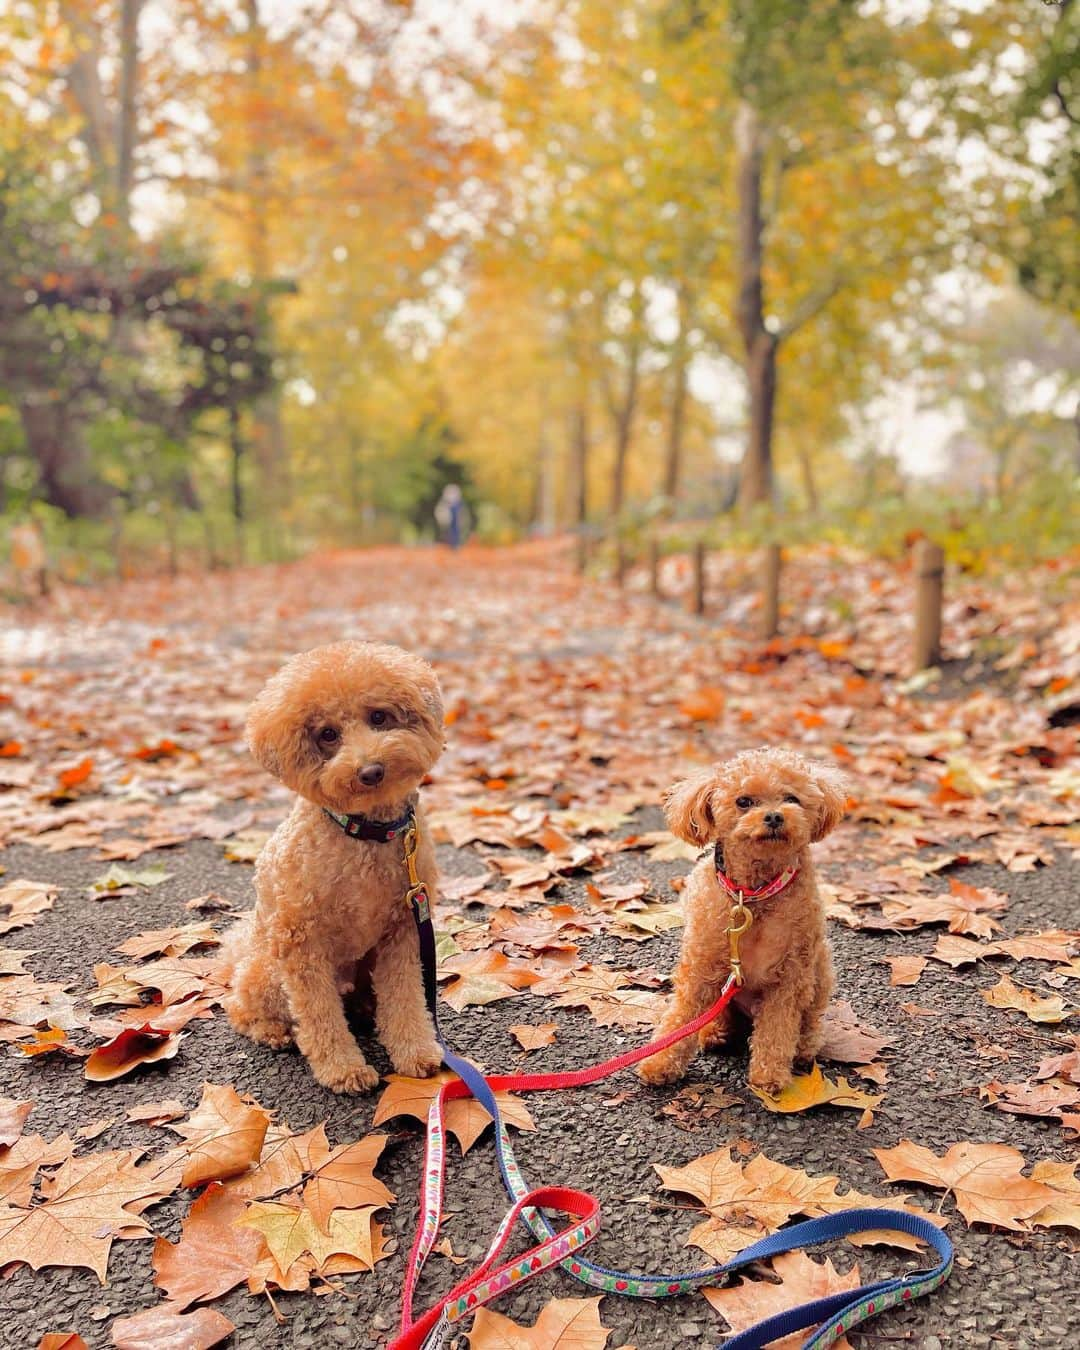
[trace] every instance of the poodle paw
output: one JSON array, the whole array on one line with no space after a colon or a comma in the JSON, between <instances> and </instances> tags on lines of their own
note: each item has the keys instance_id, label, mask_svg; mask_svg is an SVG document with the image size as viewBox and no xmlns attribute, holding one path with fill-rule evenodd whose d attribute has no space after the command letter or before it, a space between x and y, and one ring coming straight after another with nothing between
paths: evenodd
<instances>
[{"instance_id":1,"label":"poodle paw","mask_svg":"<svg viewBox=\"0 0 1080 1350\"><path fill-rule=\"evenodd\" d=\"M284 1048L292 1043L293 1037L289 1025L282 1021L267 1018L253 1020L244 1030L246 1035L255 1041L273 1048Z\"/></svg>"},{"instance_id":2,"label":"poodle paw","mask_svg":"<svg viewBox=\"0 0 1080 1350\"><path fill-rule=\"evenodd\" d=\"M729 1027L719 1027L715 1024L711 1024L699 1033L699 1043L702 1050L709 1051L717 1051L727 1048L729 1040Z\"/></svg>"},{"instance_id":3,"label":"poodle paw","mask_svg":"<svg viewBox=\"0 0 1080 1350\"><path fill-rule=\"evenodd\" d=\"M432 1042L430 1044L400 1052L391 1054L395 1072L407 1077L422 1078L429 1077L436 1073L442 1065L443 1060L442 1053L436 1043Z\"/></svg>"},{"instance_id":4,"label":"poodle paw","mask_svg":"<svg viewBox=\"0 0 1080 1350\"><path fill-rule=\"evenodd\" d=\"M790 1082L792 1076L790 1070L783 1070L772 1067L765 1069L751 1069L749 1082L752 1087L772 1097L778 1096Z\"/></svg>"},{"instance_id":5,"label":"poodle paw","mask_svg":"<svg viewBox=\"0 0 1080 1350\"><path fill-rule=\"evenodd\" d=\"M685 1067L680 1064L668 1060L662 1055L658 1055L641 1062L636 1071L642 1081L653 1086L660 1086L672 1084L681 1080L685 1074Z\"/></svg>"},{"instance_id":6,"label":"poodle paw","mask_svg":"<svg viewBox=\"0 0 1080 1350\"><path fill-rule=\"evenodd\" d=\"M314 1069L315 1075L319 1082L336 1093L347 1094L371 1091L379 1081L379 1074L359 1055L354 1058L331 1062Z\"/></svg>"}]
</instances>

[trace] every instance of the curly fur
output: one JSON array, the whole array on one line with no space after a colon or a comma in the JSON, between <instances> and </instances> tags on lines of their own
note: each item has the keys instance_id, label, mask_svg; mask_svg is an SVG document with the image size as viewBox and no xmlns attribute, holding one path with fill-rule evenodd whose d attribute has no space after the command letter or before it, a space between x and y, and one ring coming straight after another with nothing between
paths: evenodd
<instances>
[{"instance_id":1,"label":"curly fur","mask_svg":"<svg viewBox=\"0 0 1080 1350\"><path fill-rule=\"evenodd\" d=\"M355 985L357 964L371 952L377 1031L397 1071L413 1077L433 1073L442 1060L425 1002L415 927L403 899L408 883L400 840L381 843L352 839L323 810L395 820L414 799L419 830L418 870L435 902L438 872L416 791L443 749L443 702L435 673L423 659L391 645L351 641L335 643L291 658L254 700L247 719L247 742L260 764L298 794L291 813L268 841L255 866L256 908L232 929L223 948L221 971L232 987L225 1006L234 1027L259 1042L278 1047L295 1040L319 1082L337 1092L368 1090L379 1081L348 1028L342 998ZM379 784L366 787L358 775L377 764L385 771Z\"/></svg>"},{"instance_id":2,"label":"curly fur","mask_svg":"<svg viewBox=\"0 0 1080 1350\"><path fill-rule=\"evenodd\" d=\"M720 843L725 873L735 885L755 890L796 862L799 875L774 898L752 902L753 924L740 941L745 982L735 1002L754 1021L750 1052L750 1082L773 1094L789 1083L796 1060L811 1060L819 1047L821 1019L835 984L823 910L809 849L838 824L845 810L848 789L840 773L787 750L762 749L745 752L677 783L666 793L665 810L672 832L699 847ZM657 1039L704 1012L717 997L730 971L728 929L732 902L716 880L712 849L694 868L685 887L685 924L673 995L657 1029ZM700 1046L718 1047L727 1040L732 1022L730 1006L696 1040L688 1038L643 1062L638 1074L651 1084L674 1083L684 1075ZM766 813L781 812L784 823L775 831L765 823ZM750 799L751 806L739 807L738 799Z\"/></svg>"}]
</instances>

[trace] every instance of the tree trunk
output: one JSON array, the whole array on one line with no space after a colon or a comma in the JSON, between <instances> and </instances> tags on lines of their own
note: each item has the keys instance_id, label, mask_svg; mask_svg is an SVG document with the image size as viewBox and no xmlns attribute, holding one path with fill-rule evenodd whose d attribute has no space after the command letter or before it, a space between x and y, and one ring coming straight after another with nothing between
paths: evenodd
<instances>
[{"instance_id":1,"label":"tree trunk","mask_svg":"<svg viewBox=\"0 0 1080 1350\"><path fill-rule=\"evenodd\" d=\"M762 176L766 136L757 111L745 101L740 104L736 122L736 182L738 227L736 319L742 340L750 404L749 436L743 459L739 487L739 505L743 510L773 499L772 439L777 377L777 337L766 327L763 273L763 243Z\"/></svg>"},{"instance_id":2,"label":"tree trunk","mask_svg":"<svg viewBox=\"0 0 1080 1350\"><path fill-rule=\"evenodd\" d=\"M235 533L235 548L237 561L242 563L244 555L245 502L242 471L243 467L244 447L239 408L232 404L229 409L229 440L231 452L231 496Z\"/></svg>"},{"instance_id":3,"label":"tree trunk","mask_svg":"<svg viewBox=\"0 0 1080 1350\"><path fill-rule=\"evenodd\" d=\"M586 530L588 510L589 409L587 385L582 381L577 400L571 415L570 441L569 502L570 523L577 536L576 560L579 571L584 571L587 561L587 549Z\"/></svg>"},{"instance_id":4,"label":"tree trunk","mask_svg":"<svg viewBox=\"0 0 1080 1350\"><path fill-rule=\"evenodd\" d=\"M625 502L627 464L638 397L640 366L640 338L635 334L629 346L625 388L620 402L612 407L615 427L615 451L612 482L611 511L613 519L617 522L622 513Z\"/></svg>"},{"instance_id":5,"label":"tree trunk","mask_svg":"<svg viewBox=\"0 0 1080 1350\"><path fill-rule=\"evenodd\" d=\"M799 460L807 506L808 514L817 515L820 504L811 454L805 441L801 441L799 447Z\"/></svg>"},{"instance_id":6,"label":"tree trunk","mask_svg":"<svg viewBox=\"0 0 1080 1350\"><path fill-rule=\"evenodd\" d=\"M144 0L123 0L121 12L121 36L119 106L117 139L115 198L115 210L126 244L130 230L130 198L134 175L134 155L137 137L137 96L139 51L138 44L138 23Z\"/></svg>"},{"instance_id":7,"label":"tree trunk","mask_svg":"<svg viewBox=\"0 0 1080 1350\"><path fill-rule=\"evenodd\" d=\"M93 476L89 455L78 423L69 417L66 405L56 401L40 401L29 394L18 399L20 417L28 446L35 460L46 499L70 516L97 517L104 513L113 495L111 490Z\"/></svg>"},{"instance_id":8,"label":"tree trunk","mask_svg":"<svg viewBox=\"0 0 1080 1350\"><path fill-rule=\"evenodd\" d=\"M684 286L678 288L679 335L673 349L671 398L665 454L663 489L665 496L673 502L678 498L682 469L683 447L688 386L688 343L689 309Z\"/></svg>"}]
</instances>

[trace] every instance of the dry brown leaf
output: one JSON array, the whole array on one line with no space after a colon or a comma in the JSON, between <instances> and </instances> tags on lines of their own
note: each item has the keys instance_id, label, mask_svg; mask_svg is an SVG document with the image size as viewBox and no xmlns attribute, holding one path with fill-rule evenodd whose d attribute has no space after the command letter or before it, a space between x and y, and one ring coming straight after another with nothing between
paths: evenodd
<instances>
[{"instance_id":1,"label":"dry brown leaf","mask_svg":"<svg viewBox=\"0 0 1080 1350\"><path fill-rule=\"evenodd\" d=\"M521 1024L511 1025L507 1031L515 1038L523 1050L530 1052L554 1043L558 1032L558 1025L554 1023L542 1023L537 1025Z\"/></svg>"},{"instance_id":2,"label":"dry brown leaf","mask_svg":"<svg viewBox=\"0 0 1080 1350\"><path fill-rule=\"evenodd\" d=\"M111 1326L112 1343L119 1350L209 1350L230 1335L236 1327L223 1314L211 1308L201 1308L189 1313L182 1313L169 1304L161 1304L128 1317L115 1319Z\"/></svg>"},{"instance_id":3,"label":"dry brown leaf","mask_svg":"<svg viewBox=\"0 0 1080 1350\"><path fill-rule=\"evenodd\" d=\"M385 1135L369 1135L354 1143L338 1146L318 1168L304 1187L303 1200L319 1227L327 1231L332 1212L336 1209L381 1208L393 1204L395 1196L374 1174L374 1168L386 1143Z\"/></svg>"},{"instance_id":4,"label":"dry brown leaf","mask_svg":"<svg viewBox=\"0 0 1080 1350\"><path fill-rule=\"evenodd\" d=\"M112 950L136 958L155 956L179 957L196 947L219 944L220 940L208 920L184 925L142 932L118 945Z\"/></svg>"},{"instance_id":5,"label":"dry brown leaf","mask_svg":"<svg viewBox=\"0 0 1080 1350\"><path fill-rule=\"evenodd\" d=\"M882 958L889 964L891 971L889 986L911 986L917 984L927 964L927 957L912 955L895 955Z\"/></svg>"},{"instance_id":6,"label":"dry brown leaf","mask_svg":"<svg viewBox=\"0 0 1080 1350\"><path fill-rule=\"evenodd\" d=\"M245 1281L265 1252L263 1238L250 1229L236 1226L246 1208L245 1200L228 1192L218 1183L211 1183L196 1199L183 1222L179 1241L173 1244L160 1237L156 1240L153 1252L154 1283L164 1291L172 1304L181 1310L192 1303L217 1298Z\"/></svg>"},{"instance_id":7,"label":"dry brown leaf","mask_svg":"<svg viewBox=\"0 0 1080 1350\"><path fill-rule=\"evenodd\" d=\"M457 1075L444 1071L430 1078L416 1079L394 1074L387 1075L388 1086L379 1100L372 1122L376 1126L401 1115L409 1115L426 1122L431 1099L445 1083L457 1081ZM491 1118L481 1105L471 1097L448 1102L445 1112L446 1130L457 1138L464 1155L491 1123ZM502 1116L506 1123L528 1132L536 1128L523 1102L508 1092L500 1091L494 1094Z\"/></svg>"},{"instance_id":8,"label":"dry brown leaf","mask_svg":"<svg viewBox=\"0 0 1080 1350\"><path fill-rule=\"evenodd\" d=\"M873 1061L886 1048L892 1045L890 1038L881 1034L872 1025L862 1023L849 1001L838 1000L830 1004L824 1016L822 1030L823 1039L819 1054L820 1058L841 1063L865 1064Z\"/></svg>"},{"instance_id":9,"label":"dry brown leaf","mask_svg":"<svg viewBox=\"0 0 1080 1350\"><path fill-rule=\"evenodd\" d=\"M1067 1009L1061 995L1040 996L1029 990L1016 985L1008 975L1003 975L997 984L990 989L981 991L982 997L992 1006L1003 1009L1020 1011L1032 1021L1043 1024L1058 1024L1077 1014L1078 1009Z\"/></svg>"},{"instance_id":10,"label":"dry brown leaf","mask_svg":"<svg viewBox=\"0 0 1080 1350\"><path fill-rule=\"evenodd\" d=\"M94 1049L85 1062L84 1073L88 1081L107 1082L125 1076L141 1066L174 1058L184 1036L162 1031L147 1023L139 1028L127 1028L112 1039Z\"/></svg>"},{"instance_id":11,"label":"dry brown leaf","mask_svg":"<svg viewBox=\"0 0 1080 1350\"><path fill-rule=\"evenodd\" d=\"M601 1298L587 1299L554 1299L545 1306L532 1326L525 1327L500 1314L482 1307L478 1309L468 1340L469 1350L604 1350L611 1330L601 1325L599 1310Z\"/></svg>"},{"instance_id":12,"label":"dry brown leaf","mask_svg":"<svg viewBox=\"0 0 1080 1350\"><path fill-rule=\"evenodd\" d=\"M1019 1151L1003 1144L962 1142L952 1145L941 1158L930 1150L905 1140L893 1149L873 1150L889 1181L917 1182L952 1194L959 1210L969 1225L976 1222L996 1225L1019 1231L1027 1231L1028 1220L1056 1198L1048 1186L1021 1175L1025 1160Z\"/></svg>"},{"instance_id":13,"label":"dry brown leaf","mask_svg":"<svg viewBox=\"0 0 1080 1350\"><path fill-rule=\"evenodd\" d=\"M145 1123L151 1125L160 1125L182 1117L186 1114L186 1108L178 1099L169 1099L164 1101L139 1104L129 1109L125 1117L128 1121Z\"/></svg>"},{"instance_id":14,"label":"dry brown leaf","mask_svg":"<svg viewBox=\"0 0 1080 1350\"><path fill-rule=\"evenodd\" d=\"M883 1094L870 1094L851 1086L843 1076L835 1084L825 1076L816 1062L808 1074L794 1076L778 1095L771 1095L751 1085L751 1090L768 1111L787 1114L801 1112L816 1106L827 1105L872 1111L883 1099Z\"/></svg>"},{"instance_id":15,"label":"dry brown leaf","mask_svg":"<svg viewBox=\"0 0 1080 1350\"><path fill-rule=\"evenodd\" d=\"M46 1333L38 1343L37 1350L88 1350L86 1343L82 1337L76 1333Z\"/></svg>"},{"instance_id":16,"label":"dry brown leaf","mask_svg":"<svg viewBox=\"0 0 1080 1350\"><path fill-rule=\"evenodd\" d=\"M205 1083L199 1105L184 1124L171 1124L167 1127L181 1135L188 1143L188 1160L183 1173L183 1185L190 1188L208 1181L222 1180L247 1170L259 1157L270 1120L270 1113L260 1106L244 1101L231 1086Z\"/></svg>"},{"instance_id":17,"label":"dry brown leaf","mask_svg":"<svg viewBox=\"0 0 1080 1350\"><path fill-rule=\"evenodd\" d=\"M22 1128L34 1108L35 1103L30 1100L18 1101L12 1098L0 1097L0 1148L6 1148L14 1144L22 1133Z\"/></svg>"},{"instance_id":18,"label":"dry brown leaf","mask_svg":"<svg viewBox=\"0 0 1080 1350\"><path fill-rule=\"evenodd\" d=\"M52 908L60 888L56 885L17 878L0 887L0 935L33 924L39 914Z\"/></svg>"},{"instance_id":19,"label":"dry brown leaf","mask_svg":"<svg viewBox=\"0 0 1080 1350\"><path fill-rule=\"evenodd\" d=\"M236 1226L250 1228L262 1234L272 1257L282 1271L287 1271L304 1253L310 1253L319 1268L333 1256L342 1255L361 1263L361 1269L373 1269L375 1260L372 1230L372 1222L376 1207L371 1206L353 1210L336 1209L329 1215L326 1230L320 1228L310 1210L304 1205L292 1205L282 1202L253 1201L248 1206Z\"/></svg>"},{"instance_id":20,"label":"dry brown leaf","mask_svg":"<svg viewBox=\"0 0 1080 1350\"><path fill-rule=\"evenodd\" d=\"M771 1267L779 1282L741 1277L737 1284L724 1288L705 1288L702 1292L712 1307L722 1315L732 1332L740 1332L769 1317L803 1303L859 1288L861 1278L857 1264L845 1275L840 1274L828 1258L819 1263L802 1252L787 1252L772 1259ZM774 1350L798 1350L810 1333L809 1329L770 1343ZM843 1335L833 1345L850 1350L850 1343Z\"/></svg>"}]
</instances>

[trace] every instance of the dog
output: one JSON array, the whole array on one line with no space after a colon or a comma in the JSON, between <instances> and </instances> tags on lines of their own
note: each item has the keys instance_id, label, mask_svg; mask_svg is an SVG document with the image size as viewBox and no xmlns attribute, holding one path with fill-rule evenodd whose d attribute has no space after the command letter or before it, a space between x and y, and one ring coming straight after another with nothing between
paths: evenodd
<instances>
[{"instance_id":1,"label":"dog","mask_svg":"<svg viewBox=\"0 0 1080 1350\"><path fill-rule=\"evenodd\" d=\"M718 997L731 969L728 929L740 887L752 916L752 926L741 937L739 953L745 981L737 995L736 1005L753 1019L749 1074L751 1085L773 1096L790 1082L795 1061L811 1062L820 1046L822 1017L834 987L834 973L826 933L826 918L810 856L810 845L824 838L841 820L848 800L846 782L837 771L780 748L748 750L672 785L665 797L665 812L672 832L690 844L713 846L690 873L685 890L685 925L672 997L657 1028L656 1040L703 1013ZM699 1048L722 1047L731 1029L731 1004L697 1037L688 1037L641 1063L639 1077L654 1086L682 1079ZM754 899L754 891L775 892Z\"/></svg>"},{"instance_id":2,"label":"dog","mask_svg":"<svg viewBox=\"0 0 1080 1350\"><path fill-rule=\"evenodd\" d=\"M437 869L417 790L444 748L443 703L436 674L424 659L391 645L345 640L295 656L273 676L252 703L246 722L247 745L260 765L297 793L291 813L267 842L255 866L256 907L227 936L219 969L230 988L225 1007L234 1027L257 1042L280 1048L294 1040L320 1083L339 1094L370 1090L379 1081L349 1029L342 997L356 984L358 965L369 955L377 1032L397 1072L414 1078L431 1075L442 1061L426 1004L416 931L405 897L409 885L403 839L414 822L417 832L416 866L432 906L436 900Z\"/></svg>"}]
</instances>

